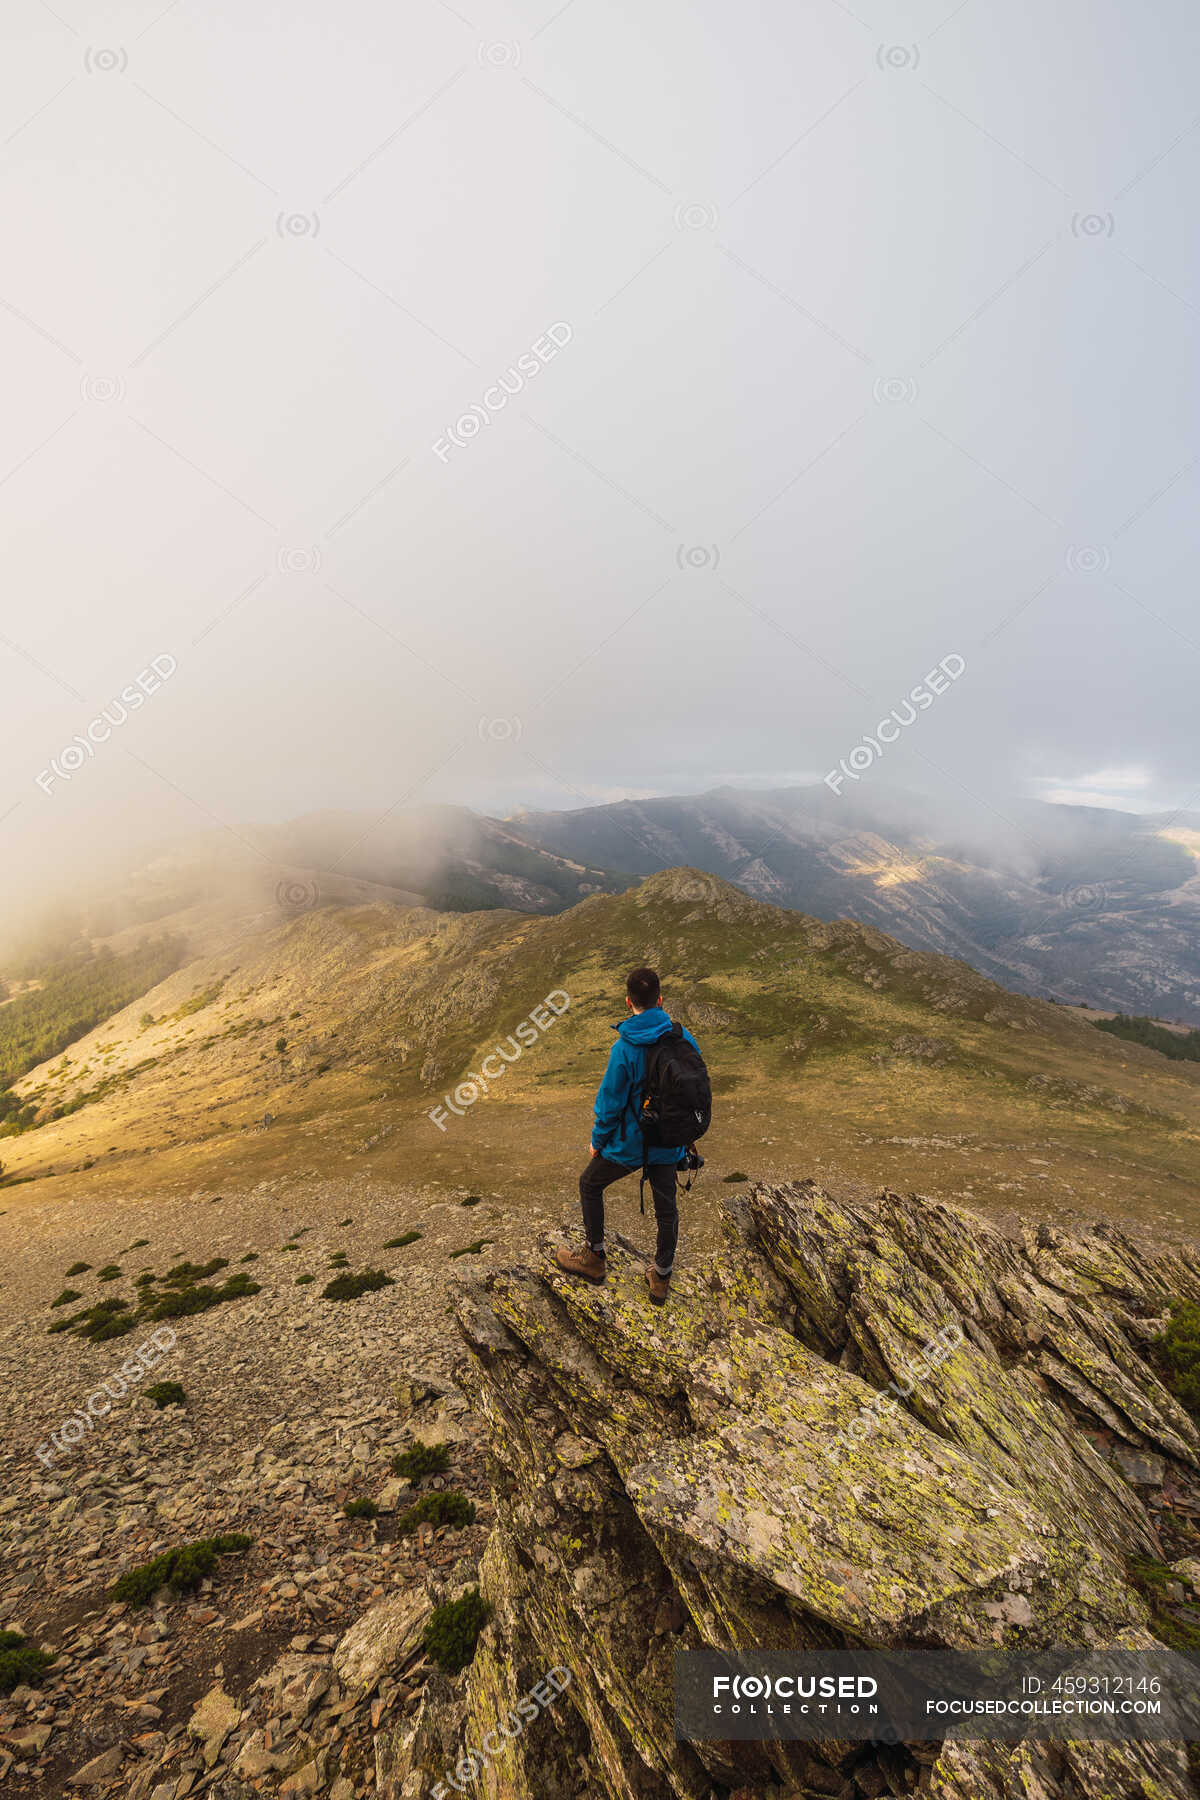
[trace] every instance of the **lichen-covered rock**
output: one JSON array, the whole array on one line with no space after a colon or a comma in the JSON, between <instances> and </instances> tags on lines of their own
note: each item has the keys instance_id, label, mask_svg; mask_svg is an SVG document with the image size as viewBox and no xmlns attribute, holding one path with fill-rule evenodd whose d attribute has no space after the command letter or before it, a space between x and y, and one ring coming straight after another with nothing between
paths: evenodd
<instances>
[{"instance_id":1,"label":"lichen-covered rock","mask_svg":"<svg viewBox=\"0 0 1200 1800\"><path fill-rule=\"evenodd\" d=\"M537 1265L465 1277L457 1317L467 1352L459 1383L489 1431L496 1520L479 1579L493 1614L462 1677L430 1684L422 1713L380 1773L380 1794L406 1797L452 1776L489 1800L646 1800L646 1796L905 1794L917 1783L940 1800L1107 1800L1118 1794L1165 1800L1191 1793L1181 1751L1137 1744L878 1746L841 1744L677 1742L673 1727L673 1658L676 1648L1007 1647L1152 1643L1146 1606L1128 1578L1127 1558L1163 1553L1143 1482L1126 1479L1113 1448L1195 1492L1200 1435L1146 1360L1146 1345L1171 1296L1200 1294L1200 1257L1169 1245L1146 1249L1104 1226L1077 1236L1042 1229L1015 1240L956 1208L892 1194L848 1205L807 1184L758 1189L727 1206L725 1246L700 1268L678 1271L667 1308L648 1306L641 1255L615 1239L603 1288L574 1283L555 1267L549 1243ZM519 1706L553 1670L567 1675L548 1702Z\"/></svg>"},{"instance_id":2,"label":"lichen-covered rock","mask_svg":"<svg viewBox=\"0 0 1200 1800\"><path fill-rule=\"evenodd\" d=\"M348 1693L356 1698L371 1691L383 1676L391 1672L417 1648L432 1610L430 1598L423 1589L416 1588L378 1602L359 1618L340 1640L333 1654L333 1667Z\"/></svg>"},{"instance_id":3,"label":"lichen-covered rock","mask_svg":"<svg viewBox=\"0 0 1200 1800\"><path fill-rule=\"evenodd\" d=\"M214 1766L226 1739L237 1724L240 1717L240 1710L237 1703L218 1682L206 1692L189 1719L187 1729L189 1734L202 1741L205 1764L210 1768Z\"/></svg>"},{"instance_id":4,"label":"lichen-covered rock","mask_svg":"<svg viewBox=\"0 0 1200 1800\"><path fill-rule=\"evenodd\" d=\"M945 1745L927 1789L930 1800L1059 1800L1062 1796L1091 1795L1098 1800L1161 1800L1194 1792L1189 1779L1187 1756L1182 1746L1132 1742L1077 1741L1061 1744L1000 1745L971 1741Z\"/></svg>"}]
</instances>

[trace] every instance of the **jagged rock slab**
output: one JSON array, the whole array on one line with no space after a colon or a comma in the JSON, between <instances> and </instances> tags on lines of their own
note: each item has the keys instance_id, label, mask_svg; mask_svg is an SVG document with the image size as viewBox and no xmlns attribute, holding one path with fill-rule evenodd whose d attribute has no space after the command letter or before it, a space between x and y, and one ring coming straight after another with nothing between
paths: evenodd
<instances>
[{"instance_id":1,"label":"jagged rock slab","mask_svg":"<svg viewBox=\"0 0 1200 1800\"><path fill-rule=\"evenodd\" d=\"M432 1611L431 1599L424 1590L417 1588L379 1602L360 1617L341 1639L333 1654L333 1668L349 1694L360 1697L370 1692L384 1676L404 1662L420 1643L423 1631Z\"/></svg>"},{"instance_id":2,"label":"jagged rock slab","mask_svg":"<svg viewBox=\"0 0 1200 1800\"><path fill-rule=\"evenodd\" d=\"M924 1764L923 1788L944 1800L1106 1800L1118 1793L1169 1800L1187 1793L1185 1766L1172 1748L1105 1744L887 1749L841 1744L679 1744L673 1739L671 1663L676 1647L946 1646L1150 1643L1147 1612L1125 1573L1128 1554L1159 1549L1154 1522L1136 1489L1092 1442L1107 1428L1131 1454L1194 1481L1200 1437L1142 1353L1171 1296L1200 1289L1200 1260L1170 1245L1145 1258L1120 1234L1027 1233L1019 1242L957 1209L890 1194L848 1206L802 1184L756 1190L727 1208L725 1246L704 1266L678 1274L667 1309L648 1307L640 1257L618 1239L604 1288L573 1283L552 1262L468 1277L456 1314L467 1352L458 1379L489 1434L496 1521L480 1580L494 1611L469 1673L430 1696L380 1792L406 1796L462 1759L488 1800L567 1795L634 1800L653 1792L700 1800L718 1783L755 1799L775 1791L837 1793L906 1794ZM572 1676L556 1705L555 1750L539 1751L544 1718L491 1756L477 1751L502 1706L557 1663Z\"/></svg>"}]
</instances>

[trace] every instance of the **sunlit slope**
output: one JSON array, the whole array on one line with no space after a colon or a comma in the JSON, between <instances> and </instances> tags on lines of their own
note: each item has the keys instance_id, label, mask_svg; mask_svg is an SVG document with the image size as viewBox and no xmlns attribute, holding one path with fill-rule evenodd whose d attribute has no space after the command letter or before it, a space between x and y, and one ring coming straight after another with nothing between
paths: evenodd
<instances>
[{"instance_id":1,"label":"sunlit slope","mask_svg":"<svg viewBox=\"0 0 1200 1800\"><path fill-rule=\"evenodd\" d=\"M583 1150L591 1095L621 1007L621 977L634 962L660 967L670 1009L692 1025L704 1045L720 1105L710 1147L727 1168L794 1162L798 1150L869 1180L905 1181L983 1198L1042 1193L1072 1204L1153 1202L1185 1214L1196 1201L1200 1143L1200 1069L1106 1037L1070 1010L1006 992L956 960L907 950L878 931L848 923L827 924L765 904L694 870L669 870L620 895L596 896L549 918L496 911L459 916L381 906L318 909L189 964L19 1085L45 1118L55 1109L76 1108L0 1145L9 1178L94 1168L144 1177L156 1155L184 1174L189 1154L211 1179L224 1164L316 1167L358 1156L418 1178L459 1178L482 1166L539 1180ZM555 990L570 1003L470 1109L440 1132L427 1114Z\"/></svg>"}]
</instances>

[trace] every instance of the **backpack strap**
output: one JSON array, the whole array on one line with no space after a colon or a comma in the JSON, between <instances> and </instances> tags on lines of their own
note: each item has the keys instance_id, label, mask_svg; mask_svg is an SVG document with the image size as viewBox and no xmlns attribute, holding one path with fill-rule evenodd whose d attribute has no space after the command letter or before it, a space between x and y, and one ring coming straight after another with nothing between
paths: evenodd
<instances>
[{"instance_id":1,"label":"backpack strap","mask_svg":"<svg viewBox=\"0 0 1200 1800\"><path fill-rule=\"evenodd\" d=\"M646 1047L646 1064L648 1068L650 1053L669 1040L678 1041L683 1039L683 1030L677 1021L672 1021L669 1031ZM644 1192L649 1173L648 1147L643 1129L643 1160L639 1188L640 1213L645 1216ZM642 1108L644 1104L647 1082L644 1074L639 1099L639 1104L634 1114L635 1121L640 1122ZM630 1104L632 1109L633 1101L633 1090L631 1089Z\"/></svg>"}]
</instances>

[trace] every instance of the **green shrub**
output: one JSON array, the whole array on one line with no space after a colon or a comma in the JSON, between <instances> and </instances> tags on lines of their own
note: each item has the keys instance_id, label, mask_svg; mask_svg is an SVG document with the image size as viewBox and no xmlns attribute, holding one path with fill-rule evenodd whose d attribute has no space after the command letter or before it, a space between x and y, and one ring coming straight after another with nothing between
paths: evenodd
<instances>
[{"instance_id":1,"label":"green shrub","mask_svg":"<svg viewBox=\"0 0 1200 1800\"><path fill-rule=\"evenodd\" d=\"M304 1285L311 1284L315 1279L314 1275L310 1273L304 1273L296 1278L294 1285Z\"/></svg>"},{"instance_id":2,"label":"green shrub","mask_svg":"<svg viewBox=\"0 0 1200 1800\"><path fill-rule=\"evenodd\" d=\"M158 1298L150 1309L150 1316L156 1320L194 1316L219 1304L218 1290L210 1285L198 1285L172 1291Z\"/></svg>"},{"instance_id":3,"label":"green shrub","mask_svg":"<svg viewBox=\"0 0 1200 1800\"><path fill-rule=\"evenodd\" d=\"M322 1297L330 1300L343 1301L353 1300L363 1294L376 1291L394 1283L391 1277L381 1270L368 1270L356 1274L344 1273L331 1280L322 1290Z\"/></svg>"},{"instance_id":4,"label":"green shrub","mask_svg":"<svg viewBox=\"0 0 1200 1800\"><path fill-rule=\"evenodd\" d=\"M130 1303L120 1297L114 1295L97 1302L87 1309L86 1315L89 1319L101 1320L117 1313L127 1311Z\"/></svg>"},{"instance_id":5,"label":"green shrub","mask_svg":"<svg viewBox=\"0 0 1200 1800\"><path fill-rule=\"evenodd\" d=\"M50 1303L52 1309L67 1304L73 1303L83 1297L80 1291L70 1288L65 1288L56 1299Z\"/></svg>"},{"instance_id":6,"label":"green shrub","mask_svg":"<svg viewBox=\"0 0 1200 1800\"><path fill-rule=\"evenodd\" d=\"M55 1660L54 1656L31 1645L18 1633L4 1630L0 1635L0 1693L10 1693L16 1686L36 1683L47 1666Z\"/></svg>"},{"instance_id":7,"label":"green shrub","mask_svg":"<svg viewBox=\"0 0 1200 1800\"><path fill-rule=\"evenodd\" d=\"M364 1518L373 1519L377 1517L379 1510L375 1501L369 1498L358 1498L346 1502L343 1507L343 1512L347 1518L352 1519Z\"/></svg>"},{"instance_id":8,"label":"green shrub","mask_svg":"<svg viewBox=\"0 0 1200 1800\"><path fill-rule=\"evenodd\" d=\"M253 1540L244 1534L234 1533L195 1541L163 1553L148 1563L127 1571L109 1591L109 1600L145 1605L161 1587L169 1587L177 1594L192 1592L216 1570L218 1556L247 1550Z\"/></svg>"},{"instance_id":9,"label":"green shrub","mask_svg":"<svg viewBox=\"0 0 1200 1800\"><path fill-rule=\"evenodd\" d=\"M739 1171L734 1171L722 1178L724 1183L744 1183L748 1181L749 1177L745 1172Z\"/></svg>"},{"instance_id":10,"label":"green shrub","mask_svg":"<svg viewBox=\"0 0 1200 1800\"><path fill-rule=\"evenodd\" d=\"M401 1235L386 1241L382 1247L389 1249L401 1248L420 1239L424 1235L419 1230L411 1230Z\"/></svg>"},{"instance_id":11,"label":"green shrub","mask_svg":"<svg viewBox=\"0 0 1200 1800\"><path fill-rule=\"evenodd\" d=\"M1150 1629L1157 1638L1177 1652L1194 1657L1200 1654L1200 1625L1193 1623L1194 1613L1189 1609L1183 1614L1173 1608L1167 1596L1168 1585L1180 1582L1180 1577L1169 1566L1143 1555L1133 1555L1128 1562L1128 1572L1132 1586L1144 1597L1150 1612Z\"/></svg>"},{"instance_id":12,"label":"green shrub","mask_svg":"<svg viewBox=\"0 0 1200 1800\"><path fill-rule=\"evenodd\" d=\"M89 1263L82 1261L77 1261L71 1265L65 1273L68 1278L82 1274L89 1271L92 1267Z\"/></svg>"},{"instance_id":13,"label":"green shrub","mask_svg":"<svg viewBox=\"0 0 1200 1800\"><path fill-rule=\"evenodd\" d=\"M397 1523L400 1534L405 1535L414 1531L423 1523L427 1522L437 1526L443 1525L460 1526L472 1523L476 1515L475 1505L457 1490L441 1490L427 1494L399 1515Z\"/></svg>"},{"instance_id":14,"label":"green shrub","mask_svg":"<svg viewBox=\"0 0 1200 1800\"><path fill-rule=\"evenodd\" d=\"M121 1278L123 1271L118 1265L110 1264L99 1270L97 1276L98 1280L107 1282Z\"/></svg>"},{"instance_id":15,"label":"green shrub","mask_svg":"<svg viewBox=\"0 0 1200 1800\"><path fill-rule=\"evenodd\" d=\"M198 1264L185 1260L173 1266L162 1279L164 1285L179 1287L187 1287L197 1282L206 1280L216 1273L228 1266L228 1258L214 1257L204 1264Z\"/></svg>"},{"instance_id":16,"label":"green shrub","mask_svg":"<svg viewBox=\"0 0 1200 1800\"><path fill-rule=\"evenodd\" d=\"M145 1270L140 1273L135 1279L134 1284L135 1288L141 1288L145 1289L151 1287L157 1279L153 1271Z\"/></svg>"},{"instance_id":17,"label":"green shrub","mask_svg":"<svg viewBox=\"0 0 1200 1800\"><path fill-rule=\"evenodd\" d=\"M98 1343L124 1335L134 1327L136 1316L130 1311L129 1302L114 1296L56 1322L48 1328L51 1334L70 1330L79 1337Z\"/></svg>"},{"instance_id":18,"label":"green shrub","mask_svg":"<svg viewBox=\"0 0 1200 1800\"><path fill-rule=\"evenodd\" d=\"M331 1267L340 1268L346 1268L349 1264L349 1260L345 1252L339 1251L333 1254L329 1259Z\"/></svg>"},{"instance_id":19,"label":"green shrub","mask_svg":"<svg viewBox=\"0 0 1200 1800\"><path fill-rule=\"evenodd\" d=\"M261 1286L251 1280L245 1272L238 1272L231 1276L219 1287L203 1284L181 1287L159 1297L150 1309L149 1315L153 1320L193 1316L224 1302L252 1295L261 1291Z\"/></svg>"},{"instance_id":20,"label":"green shrub","mask_svg":"<svg viewBox=\"0 0 1200 1800\"><path fill-rule=\"evenodd\" d=\"M469 1195L462 1200L460 1204L464 1207L473 1207L481 1203L483 1197L479 1195Z\"/></svg>"},{"instance_id":21,"label":"green shrub","mask_svg":"<svg viewBox=\"0 0 1200 1800\"><path fill-rule=\"evenodd\" d=\"M450 1253L450 1260L457 1259L467 1255L479 1254L489 1244L496 1240L482 1238L473 1243Z\"/></svg>"},{"instance_id":22,"label":"green shrub","mask_svg":"<svg viewBox=\"0 0 1200 1800\"><path fill-rule=\"evenodd\" d=\"M1185 1299L1171 1303L1168 1327L1154 1345L1156 1357L1163 1372L1165 1383L1184 1407L1195 1416L1200 1417L1200 1304Z\"/></svg>"},{"instance_id":23,"label":"green shrub","mask_svg":"<svg viewBox=\"0 0 1200 1800\"><path fill-rule=\"evenodd\" d=\"M301 1246L298 1243L292 1242L288 1242L280 1247L281 1252L298 1252Z\"/></svg>"},{"instance_id":24,"label":"green shrub","mask_svg":"<svg viewBox=\"0 0 1200 1800\"><path fill-rule=\"evenodd\" d=\"M247 1263L260 1259L257 1252L252 1251L247 1253L240 1259L242 1263Z\"/></svg>"},{"instance_id":25,"label":"green shrub","mask_svg":"<svg viewBox=\"0 0 1200 1800\"><path fill-rule=\"evenodd\" d=\"M489 1615L489 1610L476 1586L456 1601L445 1603L434 1609L423 1633L424 1647L432 1660L450 1674L456 1674L469 1664L474 1656L477 1639Z\"/></svg>"},{"instance_id":26,"label":"green shrub","mask_svg":"<svg viewBox=\"0 0 1200 1800\"><path fill-rule=\"evenodd\" d=\"M134 1330L138 1322L136 1315L131 1313L127 1315L119 1315L103 1319L90 1328L78 1334L95 1343L106 1342L126 1335Z\"/></svg>"},{"instance_id":27,"label":"green shrub","mask_svg":"<svg viewBox=\"0 0 1200 1800\"><path fill-rule=\"evenodd\" d=\"M169 1405L186 1405L185 1391L177 1381L163 1381L151 1385L143 1390L145 1397L152 1401L159 1410Z\"/></svg>"},{"instance_id":28,"label":"green shrub","mask_svg":"<svg viewBox=\"0 0 1200 1800\"><path fill-rule=\"evenodd\" d=\"M346 1219L336 1222L338 1228L345 1228L353 1225L353 1218L347 1217Z\"/></svg>"},{"instance_id":29,"label":"green shrub","mask_svg":"<svg viewBox=\"0 0 1200 1800\"><path fill-rule=\"evenodd\" d=\"M449 1465L449 1453L444 1445L427 1445L417 1439L409 1449L395 1456L391 1465L394 1474L406 1477L417 1483L425 1477L444 1473Z\"/></svg>"}]
</instances>

